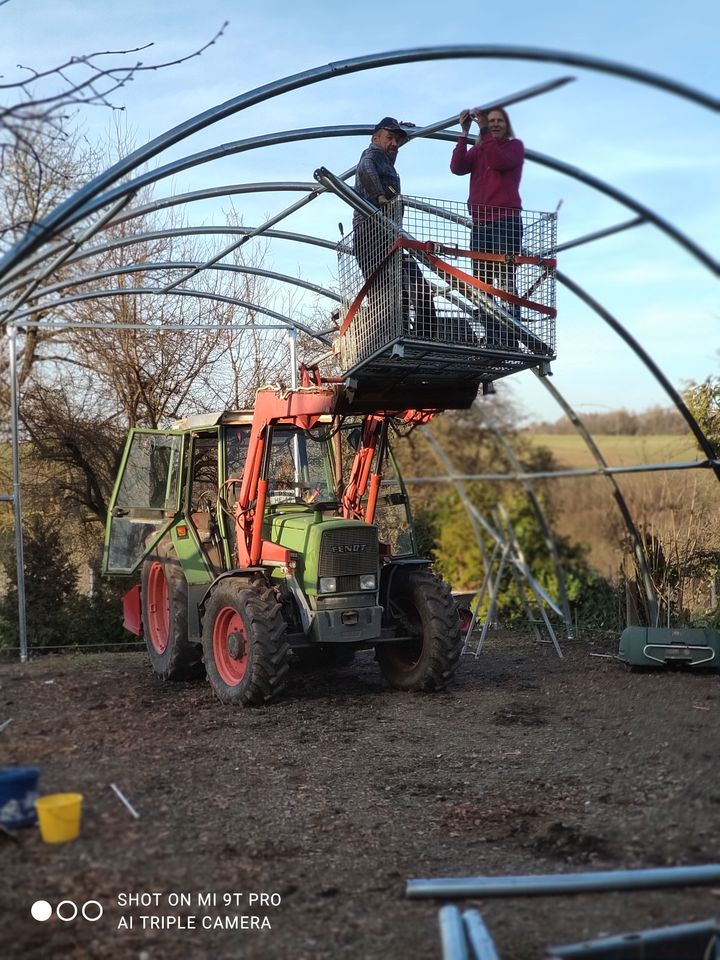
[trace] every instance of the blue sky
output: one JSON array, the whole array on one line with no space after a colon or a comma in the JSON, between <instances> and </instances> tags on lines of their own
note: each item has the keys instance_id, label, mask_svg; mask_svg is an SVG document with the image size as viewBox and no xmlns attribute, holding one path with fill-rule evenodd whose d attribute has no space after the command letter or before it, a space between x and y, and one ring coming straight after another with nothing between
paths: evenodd
<instances>
[{"instance_id":1,"label":"blue sky","mask_svg":"<svg viewBox=\"0 0 720 960\"><path fill-rule=\"evenodd\" d=\"M5 82L13 80L18 62L42 69L75 54L155 43L141 58L147 62L176 59L202 44L228 19L224 36L201 57L180 66L138 77L118 100L126 105L126 121L138 145L190 117L261 84L333 61L393 50L463 43L516 45L580 53L637 66L718 95L720 16L714 3L690 0L680 8L671 2L532 3L521 0L496 9L461 0L448 9L429 3L367 3L342 8L306 0L303 4L267 0L262 6L219 0L187 7L164 0L144 2L12 0L0 9L0 63ZM715 114L678 97L630 81L560 64L498 59L477 59L411 64L338 77L253 107L188 139L155 162L268 131L347 123L371 123L387 113L423 125L448 117L466 105L482 103L555 77L574 75L576 82L511 110L516 132L529 148L585 170L649 206L718 257L720 127ZM720 312L717 279L697 261L650 225L570 251L561 257L560 268L606 306L639 339L677 388L718 371ZM619 339L570 293L558 290L558 360L553 364L554 384L580 412L624 406L635 410L666 401L662 391ZM171 185L175 192L216 184L268 180L311 180L313 170L322 163L338 173L354 164L365 140L346 138L252 151L183 174ZM559 242L629 219L633 213L605 196L541 166L527 162L521 191L526 208L553 210L560 200ZM398 166L406 193L463 201L468 182L448 173L449 144L413 142L399 154ZM333 256L278 242L265 264L329 286L335 267ZM328 197L283 226L337 239L337 220L351 217ZM561 414L528 373L499 385L522 403L528 416L554 419ZM245 223L253 224L291 202L295 195L263 195L235 201ZM103 137L108 130L109 114L97 108L83 115L89 137ZM190 212L193 223L213 214L205 208ZM155 195L168 194L171 186L160 184Z\"/></svg>"}]
</instances>

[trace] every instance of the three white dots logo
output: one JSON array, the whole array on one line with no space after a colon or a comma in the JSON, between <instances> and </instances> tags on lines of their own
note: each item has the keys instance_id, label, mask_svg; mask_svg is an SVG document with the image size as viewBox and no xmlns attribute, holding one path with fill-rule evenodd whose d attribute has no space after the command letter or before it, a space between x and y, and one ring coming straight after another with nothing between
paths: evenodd
<instances>
[{"instance_id":1,"label":"three white dots logo","mask_svg":"<svg viewBox=\"0 0 720 960\"><path fill-rule=\"evenodd\" d=\"M58 919L64 922L70 922L78 916L78 906L73 900L61 900L54 911ZM83 918L90 922L95 922L103 916L103 908L99 901L89 900L82 904L80 911ZM50 919L53 913L53 907L48 901L38 900L33 903L30 910L32 917L39 922L44 922Z\"/></svg>"}]
</instances>

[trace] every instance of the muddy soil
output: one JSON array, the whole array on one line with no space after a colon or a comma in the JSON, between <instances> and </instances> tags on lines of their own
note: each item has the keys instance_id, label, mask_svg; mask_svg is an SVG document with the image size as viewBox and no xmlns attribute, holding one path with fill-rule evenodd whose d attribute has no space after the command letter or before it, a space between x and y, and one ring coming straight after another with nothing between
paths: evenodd
<instances>
[{"instance_id":1,"label":"muddy soil","mask_svg":"<svg viewBox=\"0 0 720 960\"><path fill-rule=\"evenodd\" d=\"M387 688L370 653L361 654L350 668L327 671L296 668L280 702L245 711L220 705L206 683L168 684L156 679L142 654L70 656L0 664L0 721L13 720L0 734L0 763L39 766L41 793L77 791L85 796L81 836L71 844L47 845L34 827L0 838L0 950L3 957L261 960L440 960L438 912L443 900L408 900L404 887L410 878L546 874L720 862L720 778L717 771L720 689L717 672L629 672L612 658L617 640L565 643L562 661L551 647L514 635L492 635L479 658L464 656L452 687L436 695L401 694ZM720 889L703 888L462 901L481 912L503 960L541 958L549 945L710 918L720 913ZM101 904L101 919L34 920L29 908L36 901ZM135 820L109 786L115 783L141 816Z\"/></svg>"}]
</instances>

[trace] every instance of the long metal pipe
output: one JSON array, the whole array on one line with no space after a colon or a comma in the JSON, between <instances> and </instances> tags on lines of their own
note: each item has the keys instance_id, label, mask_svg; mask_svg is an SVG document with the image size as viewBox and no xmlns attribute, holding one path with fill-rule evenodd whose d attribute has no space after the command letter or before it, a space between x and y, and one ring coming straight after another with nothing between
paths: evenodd
<instances>
[{"instance_id":1,"label":"long metal pipe","mask_svg":"<svg viewBox=\"0 0 720 960\"><path fill-rule=\"evenodd\" d=\"M440 909L438 916L441 944L442 960L470 960L470 956L465 935L465 930L460 912L455 906L445 906Z\"/></svg>"},{"instance_id":2,"label":"long metal pipe","mask_svg":"<svg viewBox=\"0 0 720 960\"><path fill-rule=\"evenodd\" d=\"M711 960L718 957L717 948L720 932L720 927L715 920L703 921L641 931L572 944L548 947L545 955L552 960L576 960L581 957L602 960L613 957L628 958L674 956L681 960L690 956Z\"/></svg>"},{"instance_id":3,"label":"long metal pipe","mask_svg":"<svg viewBox=\"0 0 720 960\"><path fill-rule=\"evenodd\" d=\"M114 223L121 223L136 216L141 216L172 205L247 192L257 192L265 189L296 191L313 194L307 200L312 199L319 194L316 185L299 182L281 182L279 183L230 185L226 187L217 187L164 198L141 206L128 216L115 218ZM560 77L534 86L504 97L499 101L495 101L493 105L506 107L550 91L572 81L574 77ZM410 139L426 136L454 122L455 116L424 127L413 129L409 136ZM225 145L218 148L224 156L229 148ZM343 178L349 177L354 171L354 167L344 173ZM371 131L371 127L364 127L365 134ZM11 270L7 276L13 276L16 272ZM258 146L265 146L265 142L259 142ZM287 214L283 213L281 219Z\"/></svg>"},{"instance_id":4,"label":"long metal pipe","mask_svg":"<svg viewBox=\"0 0 720 960\"><path fill-rule=\"evenodd\" d=\"M129 265L106 269L90 273L80 274L57 283L37 290L38 297L47 295L69 287L115 276L144 272L177 269L186 269L198 265L198 261L189 261L170 261L136 262ZM342 301L341 296L327 288L288 274L282 274L260 268L246 266L241 264L215 264L210 269L218 271L251 275L297 286L338 302Z\"/></svg>"},{"instance_id":5,"label":"long metal pipe","mask_svg":"<svg viewBox=\"0 0 720 960\"><path fill-rule=\"evenodd\" d=\"M209 299L237 306L264 314L280 321L284 327L291 327L301 330L309 336L327 345L331 342L328 335L330 331L316 331L295 320L261 305L225 295L181 288L174 291L175 295L193 297L203 299ZM45 304L38 304L16 314L15 321L19 321L25 316L49 311L61 306L91 299L118 296L127 296L154 295L159 292L156 288L139 287L137 288L121 288L81 292L71 297L63 297ZM268 328L261 326L245 324L244 327L262 330ZM203 329L203 324L198 324L193 328L199 331Z\"/></svg>"},{"instance_id":6,"label":"long metal pipe","mask_svg":"<svg viewBox=\"0 0 720 960\"><path fill-rule=\"evenodd\" d=\"M410 899L431 898L460 898L475 897L482 898L511 896L548 895L590 892L653 889L658 888L709 885L720 882L720 863L709 865L642 869L572 874L489 877L483 876L460 878L419 879L406 881L406 894Z\"/></svg>"},{"instance_id":7,"label":"long metal pipe","mask_svg":"<svg viewBox=\"0 0 720 960\"><path fill-rule=\"evenodd\" d=\"M593 241L599 239L642 225L646 222L645 217L638 216L629 220L582 236L575 239L558 245L555 252L559 253Z\"/></svg>"},{"instance_id":8,"label":"long metal pipe","mask_svg":"<svg viewBox=\"0 0 720 960\"><path fill-rule=\"evenodd\" d=\"M19 428L19 399L18 394L16 329L9 325L6 330L9 352L10 396L10 416L12 459L13 493L12 497L13 505L15 532L17 592L18 600L18 627L21 662L27 662L28 656L24 554L22 519L22 495L20 473Z\"/></svg>"},{"instance_id":9,"label":"long metal pipe","mask_svg":"<svg viewBox=\"0 0 720 960\"><path fill-rule=\"evenodd\" d=\"M620 474L629 474L699 469L713 469L720 466L720 459L672 463L645 464L611 467L564 469L547 471L500 473L480 473L476 474L454 473L447 475L416 477L404 477L404 482L410 484L439 484L446 483L450 480L469 481L516 482L520 479L537 480L543 479L580 478Z\"/></svg>"},{"instance_id":10,"label":"long metal pipe","mask_svg":"<svg viewBox=\"0 0 720 960\"><path fill-rule=\"evenodd\" d=\"M388 65L413 62L424 59L449 59L489 55L489 48L471 47L467 48L429 48L425 50L394 51L387 54L372 55L322 66L272 82L203 112L155 138L125 157L96 177L60 204L38 224L33 224L27 232L0 261L0 279L17 262L47 240L76 221L79 212L80 219L90 211L89 203L105 189L171 146L204 128L246 108L286 92L337 76Z\"/></svg>"},{"instance_id":11,"label":"long metal pipe","mask_svg":"<svg viewBox=\"0 0 720 960\"><path fill-rule=\"evenodd\" d=\"M500 960L496 947L488 929L483 920L479 911L472 909L464 911L462 915L468 940L474 952L475 960Z\"/></svg>"},{"instance_id":12,"label":"long metal pipe","mask_svg":"<svg viewBox=\"0 0 720 960\"><path fill-rule=\"evenodd\" d=\"M257 192L263 189L263 184L237 184L226 187L212 187L206 190L197 190L190 193L171 196L136 208L135 216L142 216L153 211L176 204L209 199L220 196L231 196L236 193ZM264 225L264 233L269 223L277 223L306 203L318 196L321 191L315 185L298 182L270 183L264 185L264 189L298 191L311 194L278 215ZM574 79L573 77L560 77L533 86L504 97L493 105L506 107L556 89ZM455 121L454 116L423 127L416 128L409 134L410 139L425 137ZM231 148L227 145L221 145L209 153L197 154L198 162L206 162L214 158L218 151L224 157ZM357 130L366 135L372 132L372 126L364 126L359 128L344 128L350 130ZM342 174L343 180L349 177L356 171L354 166ZM172 165L164 168L166 177L177 171ZM231 247L210 262L214 263L235 248ZM132 214L128 217L118 217L114 223L120 223L132 218ZM261 138L255 145L259 146L269 145ZM15 276L16 271L11 270L7 277ZM97 202L102 207L103 200Z\"/></svg>"}]
</instances>

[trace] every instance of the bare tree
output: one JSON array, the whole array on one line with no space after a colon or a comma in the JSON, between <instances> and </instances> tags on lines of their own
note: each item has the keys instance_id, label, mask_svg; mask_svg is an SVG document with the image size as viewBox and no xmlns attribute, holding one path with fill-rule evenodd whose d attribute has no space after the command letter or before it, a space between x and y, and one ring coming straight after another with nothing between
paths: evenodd
<instances>
[{"instance_id":1,"label":"bare tree","mask_svg":"<svg viewBox=\"0 0 720 960\"><path fill-rule=\"evenodd\" d=\"M125 109L114 101L125 86L141 74L179 65L201 55L222 36L227 25L226 21L210 40L189 54L171 61L148 63L133 58L153 48L153 42L134 48L115 50L102 50L74 56L59 64L42 69L22 64L18 65L19 77L0 84L0 95L4 102L0 107L0 167L7 162L8 154L17 153L26 155L27 161L41 171L43 164L42 154L37 151L37 133L42 130L46 138L65 139L72 116L82 107L99 106L115 111ZM9 1L1 0L0 8Z\"/></svg>"}]
</instances>

